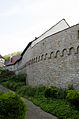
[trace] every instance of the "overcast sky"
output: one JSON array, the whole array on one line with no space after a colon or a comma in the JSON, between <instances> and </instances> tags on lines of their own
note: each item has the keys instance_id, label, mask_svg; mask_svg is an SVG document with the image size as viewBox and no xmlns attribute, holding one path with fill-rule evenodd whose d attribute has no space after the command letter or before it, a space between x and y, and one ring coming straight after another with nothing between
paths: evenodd
<instances>
[{"instance_id":1,"label":"overcast sky","mask_svg":"<svg viewBox=\"0 0 79 119\"><path fill-rule=\"evenodd\" d=\"M40 35L51 27L59 21L64 18L66 19L66 20L69 24L71 26L76 24L79 23L79 0L0 0L0 54L2 55L6 55L13 52L19 51L23 51L24 49L30 41L34 40L34 38L40 36Z\"/></svg>"}]
</instances>

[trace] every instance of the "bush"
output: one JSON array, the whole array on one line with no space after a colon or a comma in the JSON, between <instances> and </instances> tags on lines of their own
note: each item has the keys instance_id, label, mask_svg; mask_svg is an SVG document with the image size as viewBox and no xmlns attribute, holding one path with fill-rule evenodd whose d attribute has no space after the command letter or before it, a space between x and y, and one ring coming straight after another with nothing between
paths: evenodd
<instances>
[{"instance_id":1,"label":"bush","mask_svg":"<svg viewBox=\"0 0 79 119\"><path fill-rule=\"evenodd\" d=\"M7 82L3 82L2 85L10 89L15 91L22 87L24 84L24 82L19 82L9 81L5 81Z\"/></svg>"},{"instance_id":2,"label":"bush","mask_svg":"<svg viewBox=\"0 0 79 119\"><path fill-rule=\"evenodd\" d=\"M67 89L64 89L60 88L56 90L58 91L57 95L57 98L61 99L65 99L67 94Z\"/></svg>"},{"instance_id":3,"label":"bush","mask_svg":"<svg viewBox=\"0 0 79 119\"><path fill-rule=\"evenodd\" d=\"M0 78L8 78L10 76L14 75L14 72L10 71L6 69L0 68Z\"/></svg>"},{"instance_id":4,"label":"bush","mask_svg":"<svg viewBox=\"0 0 79 119\"><path fill-rule=\"evenodd\" d=\"M8 81L8 78L5 78L1 77L0 79L0 83Z\"/></svg>"},{"instance_id":5,"label":"bush","mask_svg":"<svg viewBox=\"0 0 79 119\"><path fill-rule=\"evenodd\" d=\"M25 85L26 83L26 76L22 73L15 74L15 73L6 69L0 68L0 83L7 81L11 80L10 81L20 82L24 82Z\"/></svg>"},{"instance_id":6,"label":"bush","mask_svg":"<svg viewBox=\"0 0 79 119\"><path fill-rule=\"evenodd\" d=\"M68 86L68 90L74 90L73 84L71 85L70 83Z\"/></svg>"},{"instance_id":7,"label":"bush","mask_svg":"<svg viewBox=\"0 0 79 119\"><path fill-rule=\"evenodd\" d=\"M37 98L33 98L33 103L34 103L39 106L45 111L54 115L55 115L60 119L68 119L66 118L73 119L79 119L79 111L75 109L74 108L74 107L70 105L70 104L67 100L61 99L63 100L59 99L54 99L42 97L43 98L38 97Z\"/></svg>"},{"instance_id":8,"label":"bush","mask_svg":"<svg viewBox=\"0 0 79 119\"><path fill-rule=\"evenodd\" d=\"M0 72L2 72L0 73L8 71L8 69L0 68Z\"/></svg>"},{"instance_id":9,"label":"bush","mask_svg":"<svg viewBox=\"0 0 79 119\"><path fill-rule=\"evenodd\" d=\"M44 95L44 90L45 92L46 87L42 85L40 85L34 88L36 88L36 95L35 93L36 96L40 95Z\"/></svg>"},{"instance_id":10,"label":"bush","mask_svg":"<svg viewBox=\"0 0 79 119\"><path fill-rule=\"evenodd\" d=\"M32 87L34 86L22 86L18 91L17 89L17 93L21 95L22 96L27 97L25 96L29 97L33 97L44 96L44 94L45 86L39 85L41 86L36 87L38 86Z\"/></svg>"},{"instance_id":11,"label":"bush","mask_svg":"<svg viewBox=\"0 0 79 119\"><path fill-rule=\"evenodd\" d=\"M34 97L36 92L36 88L31 86L22 86L18 91L17 89L17 93L22 95L23 96L27 96Z\"/></svg>"},{"instance_id":12,"label":"bush","mask_svg":"<svg viewBox=\"0 0 79 119\"><path fill-rule=\"evenodd\" d=\"M26 110L26 106L24 101L22 100L24 99L22 99L17 95L11 92L5 93L7 94L3 93L1 96L0 94L0 119L24 119L25 118Z\"/></svg>"},{"instance_id":13,"label":"bush","mask_svg":"<svg viewBox=\"0 0 79 119\"><path fill-rule=\"evenodd\" d=\"M26 78L24 74L20 73L16 74L15 74L10 77L9 80L17 82L24 82L26 85Z\"/></svg>"},{"instance_id":14,"label":"bush","mask_svg":"<svg viewBox=\"0 0 79 119\"><path fill-rule=\"evenodd\" d=\"M11 76L14 75L14 72L8 70L3 68L0 68L0 83L7 81L8 81Z\"/></svg>"},{"instance_id":15,"label":"bush","mask_svg":"<svg viewBox=\"0 0 79 119\"><path fill-rule=\"evenodd\" d=\"M68 89L66 98L73 104L77 107L79 107L79 92L75 90L69 90Z\"/></svg>"},{"instance_id":16,"label":"bush","mask_svg":"<svg viewBox=\"0 0 79 119\"><path fill-rule=\"evenodd\" d=\"M50 88L46 88L44 93L46 98L51 97L55 98L57 95L57 88L55 87L48 87Z\"/></svg>"}]
</instances>

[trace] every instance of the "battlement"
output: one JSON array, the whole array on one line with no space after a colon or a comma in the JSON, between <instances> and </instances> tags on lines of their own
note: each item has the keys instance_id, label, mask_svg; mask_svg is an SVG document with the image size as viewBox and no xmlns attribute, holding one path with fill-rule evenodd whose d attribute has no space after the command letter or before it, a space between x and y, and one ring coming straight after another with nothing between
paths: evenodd
<instances>
[{"instance_id":1,"label":"battlement","mask_svg":"<svg viewBox=\"0 0 79 119\"><path fill-rule=\"evenodd\" d=\"M78 24L71 27L67 28L63 30L50 35L51 36L48 36L38 42L35 41L31 42L31 43L28 48L25 49L27 50L24 50L21 60L16 63L14 67L13 65L13 70L17 71L15 72L20 72L20 71L25 73L26 75L26 83L30 85L38 85L42 84L48 86L52 85L53 86L66 88L69 84L73 84L76 89L79 90L79 24ZM37 42L34 44L33 46L33 42Z\"/></svg>"}]
</instances>

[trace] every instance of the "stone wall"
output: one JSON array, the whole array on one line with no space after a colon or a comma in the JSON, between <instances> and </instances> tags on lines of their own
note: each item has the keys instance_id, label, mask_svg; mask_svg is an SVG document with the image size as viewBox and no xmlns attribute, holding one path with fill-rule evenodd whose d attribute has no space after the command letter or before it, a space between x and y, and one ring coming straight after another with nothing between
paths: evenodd
<instances>
[{"instance_id":1,"label":"stone wall","mask_svg":"<svg viewBox=\"0 0 79 119\"><path fill-rule=\"evenodd\" d=\"M55 34L48 37L38 43L32 47L30 46L23 56L22 59L21 64L19 64L17 72L20 71L22 71L27 74L26 77L26 82L30 85L38 85L42 84L46 86L50 86L50 85L58 87L62 87L64 88L68 86L69 84L73 84L76 89L79 90L79 30L79 25L76 25L72 27Z\"/></svg>"}]
</instances>

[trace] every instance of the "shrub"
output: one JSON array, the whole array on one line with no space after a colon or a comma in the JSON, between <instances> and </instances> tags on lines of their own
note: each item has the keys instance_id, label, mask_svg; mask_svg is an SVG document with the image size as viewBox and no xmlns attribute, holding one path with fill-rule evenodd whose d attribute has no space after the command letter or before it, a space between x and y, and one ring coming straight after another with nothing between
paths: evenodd
<instances>
[{"instance_id":1,"label":"shrub","mask_svg":"<svg viewBox=\"0 0 79 119\"><path fill-rule=\"evenodd\" d=\"M26 106L24 101L22 100L24 99L22 99L17 95L11 92L5 93L7 94L3 93L3 95L0 95L0 116L1 118L0 119L24 119L25 118L26 110Z\"/></svg>"},{"instance_id":2,"label":"shrub","mask_svg":"<svg viewBox=\"0 0 79 119\"><path fill-rule=\"evenodd\" d=\"M0 96L3 95L4 91L0 91Z\"/></svg>"},{"instance_id":3,"label":"shrub","mask_svg":"<svg viewBox=\"0 0 79 119\"><path fill-rule=\"evenodd\" d=\"M0 73L8 71L8 69L0 68L0 72L2 72Z\"/></svg>"},{"instance_id":4,"label":"shrub","mask_svg":"<svg viewBox=\"0 0 79 119\"><path fill-rule=\"evenodd\" d=\"M57 88L55 87L49 87L47 88L46 88L44 93L46 98L51 97L55 98L57 95Z\"/></svg>"},{"instance_id":5,"label":"shrub","mask_svg":"<svg viewBox=\"0 0 79 119\"><path fill-rule=\"evenodd\" d=\"M26 83L26 78L24 74L20 73L16 74L15 74L9 78L9 80L17 82L22 82Z\"/></svg>"},{"instance_id":6,"label":"shrub","mask_svg":"<svg viewBox=\"0 0 79 119\"><path fill-rule=\"evenodd\" d=\"M0 83L8 81L8 78L5 78L1 77L0 79Z\"/></svg>"},{"instance_id":7,"label":"shrub","mask_svg":"<svg viewBox=\"0 0 79 119\"><path fill-rule=\"evenodd\" d=\"M37 98L33 98L33 103L34 103L39 106L44 110L47 112L57 116L59 119L68 119L66 118L71 119L79 119L78 116L79 118L79 111L74 109L67 100L61 99L63 100L59 99L54 99L42 97L42 99L38 97Z\"/></svg>"},{"instance_id":8,"label":"shrub","mask_svg":"<svg viewBox=\"0 0 79 119\"><path fill-rule=\"evenodd\" d=\"M64 89L60 88L56 90L58 91L57 95L57 98L61 99L65 99L67 94L67 89Z\"/></svg>"},{"instance_id":9,"label":"shrub","mask_svg":"<svg viewBox=\"0 0 79 119\"><path fill-rule=\"evenodd\" d=\"M10 76L14 75L14 72L10 71L6 69L0 68L0 78L8 78Z\"/></svg>"},{"instance_id":10,"label":"shrub","mask_svg":"<svg viewBox=\"0 0 79 119\"><path fill-rule=\"evenodd\" d=\"M74 90L73 84L69 84L68 86L68 90Z\"/></svg>"},{"instance_id":11,"label":"shrub","mask_svg":"<svg viewBox=\"0 0 79 119\"><path fill-rule=\"evenodd\" d=\"M0 83L4 82L9 80L17 82L24 82L25 85L26 83L26 76L22 73L15 74L15 73L6 69L4 69L0 68Z\"/></svg>"},{"instance_id":12,"label":"shrub","mask_svg":"<svg viewBox=\"0 0 79 119\"><path fill-rule=\"evenodd\" d=\"M14 72L8 70L3 68L0 68L0 83L7 81L8 81L11 76L14 75Z\"/></svg>"},{"instance_id":13,"label":"shrub","mask_svg":"<svg viewBox=\"0 0 79 119\"><path fill-rule=\"evenodd\" d=\"M34 94L38 96L39 95L44 95L44 92L46 87L42 85L40 85L34 88L36 88L36 94Z\"/></svg>"},{"instance_id":14,"label":"shrub","mask_svg":"<svg viewBox=\"0 0 79 119\"><path fill-rule=\"evenodd\" d=\"M8 81L4 82L1 84L8 88L15 91L17 90L24 85L24 82L17 82L11 81Z\"/></svg>"},{"instance_id":15,"label":"shrub","mask_svg":"<svg viewBox=\"0 0 79 119\"><path fill-rule=\"evenodd\" d=\"M22 86L18 91L17 89L17 93L22 95L23 96L27 96L34 97L36 92L36 88L31 86Z\"/></svg>"},{"instance_id":16,"label":"shrub","mask_svg":"<svg viewBox=\"0 0 79 119\"><path fill-rule=\"evenodd\" d=\"M77 107L79 107L79 92L75 90L69 90L68 89L66 98L73 104Z\"/></svg>"}]
</instances>

